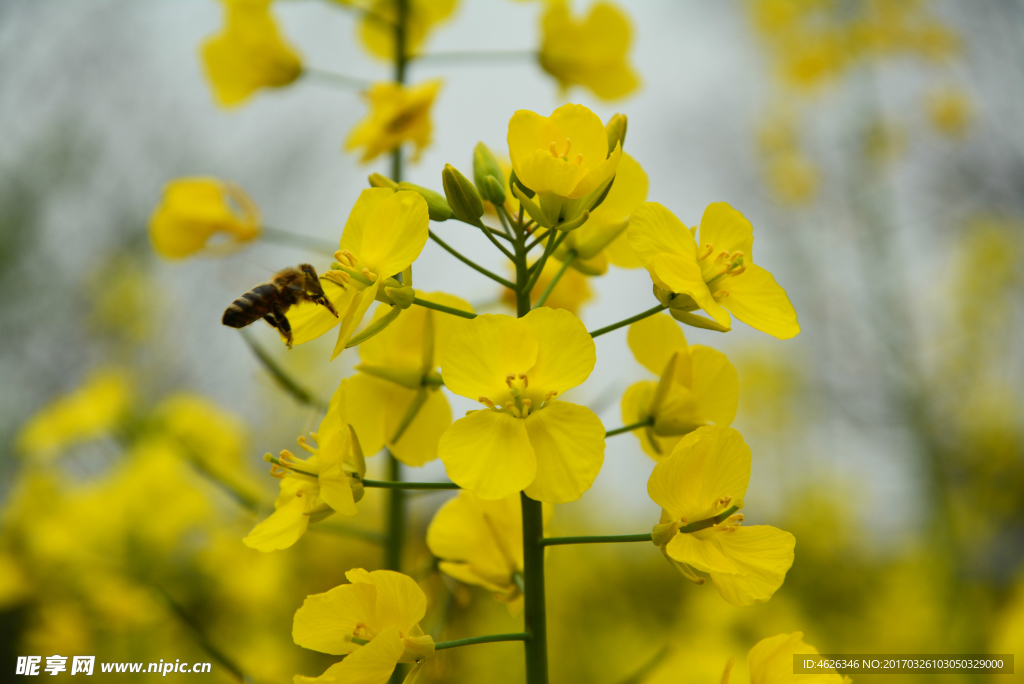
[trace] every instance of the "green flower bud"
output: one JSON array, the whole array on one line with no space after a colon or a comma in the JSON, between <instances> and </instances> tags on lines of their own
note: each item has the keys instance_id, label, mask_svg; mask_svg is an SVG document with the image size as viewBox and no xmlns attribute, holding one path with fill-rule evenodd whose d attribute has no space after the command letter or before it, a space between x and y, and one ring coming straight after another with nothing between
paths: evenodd
<instances>
[{"instance_id":1,"label":"green flower bud","mask_svg":"<svg viewBox=\"0 0 1024 684\"><path fill-rule=\"evenodd\" d=\"M445 195L454 217L461 221L475 225L480 223L479 219L484 213L482 198L472 183L451 164L446 164L442 173L442 178Z\"/></svg>"},{"instance_id":2,"label":"green flower bud","mask_svg":"<svg viewBox=\"0 0 1024 684\"><path fill-rule=\"evenodd\" d=\"M613 152L617 144L624 146L627 129L627 117L623 114L615 114L609 120L606 125L606 130L608 141L608 151L609 155Z\"/></svg>"},{"instance_id":3,"label":"green flower bud","mask_svg":"<svg viewBox=\"0 0 1024 684\"><path fill-rule=\"evenodd\" d=\"M368 179L370 187L387 188L397 190L400 186L392 180L381 174L376 172L369 175Z\"/></svg>"},{"instance_id":4,"label":"green flower bud","mask_svg":"<svg viewBox=\"0 0 1024 684\"><path fill-rule=\"evenodd\" d=\"M481 142L474 147L473 165L474 181L483 198L495 204L503 204L505 196L503 184L504 175L498 163L488 148ZM494 192L486 180L490 177L494 178L498 187L498 192Z\"/></svg>"},{"instance_id":5,"label":"green flower bud","mask_svg":"<svg viewBox=\"0 0 1024 684\"><path fill-rule=\"evenodd\" d=\"M429 216L430 220L441 222L448 220L452 216L452 211L446 199L440 194L432 190L407 182L402 182L397 185L397 189L416 192L422 196L427 203Z\"/></svg>"},{"instance_id":6,"label":"green flower bud","mask_svg":"<svg viewBox=\"0 0 1024 684\"><path fill-rule=\"evenodd\" d=\"M482 194L486 199L496 205L503 205L506 198L505 190L501 182L493 176L488 175L485 179L485 186L486 190Z\"/></svg>"}]
</instances>

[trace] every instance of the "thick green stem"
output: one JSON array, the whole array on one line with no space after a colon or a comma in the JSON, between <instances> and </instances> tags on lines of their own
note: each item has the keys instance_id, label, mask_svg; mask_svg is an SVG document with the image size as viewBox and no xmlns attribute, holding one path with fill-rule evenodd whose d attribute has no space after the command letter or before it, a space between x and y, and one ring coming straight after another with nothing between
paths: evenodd
<instances>
[{"instance_id":1,"label":"thick green stem","mask_svg":"<svg viewBox=\"0 0 1024 684\"><path fill-rule=\"evenodd\" d=\"M509 289L515 289L515 284L477 264L460 253L446 243L436 235L433 231L429 231L429 237L440 246L462 262L484 275Z\"/></svg>"},{"instance_id":2,"label":"thick green stem","mask_svg":"<svg viewBox=\"0 0 1024 684\"><path fill-rule=\"evenodd\" d=\"M414 298L412 303L419 306L470 319L476 318L477 314L457 309L418 298Z\"/></svg>"},{"instance_id":3,"label":"thick green stem","mask_svg":"<svg viewBox=\"0 0 1024 684\"><path fill-rule=\"evenodd\" d=\"M362 483L364 487L375 488L410 490L449 490L460 489L460 486L451 482L419 482L397 481L385 481L364 479Z\"/></svg>"},{"instance_id":4,"label":"thick green stem","mask_svg":"<svg viewBox=\"0 0 1024 684\"><path fill-rule=\"evenodd\" d=\"M387 528L385 551L385 568L400 572L402 567L402 554L404 546L405 530L405 494L403 489L398 487L390 487L388 502ZM393 484L398 484L401 480L401 463L387 450L389 474Z\"/></svg>"},{"instance_id":5,"label":"thick green stem","mask_svg":"<svg viewBox=\"0 0 1024 684\"><path fill-rule=\"evenodd\" d=\"M437 52L418 55L413 58L418 62L441 61L456 63L462 63L475 64L483 60L490 61L498 61L532 59L538 59L539 52L528 50L504 50L502 51L455 51Z\"/></svg>"},{"instance_id":6,"label":"thick green stem","mask_svg":"<svg viewBox=\"0 0 1024 684\"><path fill-rule=\"evenodd\" d=\"M631 431L640 428L649 426L653 424L653 418L649 418L644 420L607 431L605 437L613 436Z\"/></svg>"},{"instance_id":7,"label":"thick green stem","mask_svg":"<svg viewBox=\"0 0 1024 684\"><path fill-rule=\"evenodd\" d=\"M546 612L542 504L521 493L523 531L524 585L524 625L526 633L530 635L530 639L524 642L526 659L526 684L548 684Z\"/></svg>"},{"instance_id":8,"label":"thick green stem","mask_svg":"<svg viewBox=\"0 0 1024 684\"><path fill-rule=\"evenodd\" d=\"M596 337L615 330L658 313L668 307L660 304L648 310L634 316L597 330L590 332L591 337Z\"/></svg>"},{"instance_id":9,"label":"thick green stem","mask_svg":"<svg viewBox=\"0 0 1024 684\"><path fill-rule=\"evenodd\" d=\"M529 641L530 635L526 633L509 633L507 634L497 634L440 642L435 644L435 650L441 650L477 644L516 641Z\"/></svg>"}]
</instances>

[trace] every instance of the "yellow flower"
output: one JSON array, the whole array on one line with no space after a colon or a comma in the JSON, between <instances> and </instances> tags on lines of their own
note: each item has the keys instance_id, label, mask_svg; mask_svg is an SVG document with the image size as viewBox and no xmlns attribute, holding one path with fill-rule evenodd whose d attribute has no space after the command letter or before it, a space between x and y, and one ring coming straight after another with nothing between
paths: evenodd
<instances>
[{"instance_id":1,"label":"yellow flower","mask_svg":"<svg viewBox=\"0 0 1024 684\"><path fill-rule=\"evenodd\" d=\"M578 316L579 312L583 305L593 299L593 292L588 281L588 277L573 269L569 269L560 278L546 301L545 306L556 309L564 309ZM535 304L562 267L562 263L550 258L546 263L531 292L531 302ZM507 305L514 308L516 304L515 293L507 288L502 288L502 301Z\"/></svg>"},{"instance_id":2,"label":"yellow flower","mask_svg":"<svg viewBox=\"0 0 1024 684\"><path fill-rule=\"evenodd\" d=\"M614 177L621 155L621 145L616 143L614 150L608 151L608 134L599 117L583 105L567 104L555 110L549 118L526 110L518 110L510 120L507 139L513 170L520 184L536 193L545 220L551 225L574 218L584 209L590 208Z\"/></svg>"},{"instance_id":3,"label":"yellow flower","mask_svg":"<svg viewBox=\"0 0 1024 684\"><path fill-rule=\"evenodd\" d=\"M359 442L347 421L345 399L347 380L343 380L331 400L326 414L317 432L312 435L318 446L314 449L303 436L298 439L299 445L312 455L304 461L285 449L277 460L268 457L274 464L270 473L280 480L280 493L275 503L275 512L255 526L243 542L249 547L265 552L287 548L293 545L305 532L309 523L321 520L336 512L346 515L356 515L356 504L363 496L362 479L365 473L365 466Z\"/></svg>"},{"instance_id":4,"label":"yellow flower","mask_svg":"<svg viewBox=\"0 0 1024 684\"><path fill-rule=\"evenodd\" d=\"M769 272L752 262L753 229L746 217L725 203L715 203L708 206L701 221L699 237L662 205L648 201L631 216L627 234L631 246L661 292L662 303L670 306L674 317L688 324L723 331L731 329L730 311L748 325L781 339L789 339L800 332L797 316L786 294ZM704 310L713 320L691 313L699 308Z\"/></svg>"},{"instance_id":5,"label":"yellow flower","mask_svg":"<svg viewBox=\"0 0 1024 684\"><path fill-rule=\"evenodd\" d=\"M397 19L397 0L372 0L368 2L349 3L367 8L359 24L359 34L365 48L374 56L388 62L393 62L395 58L395 36L394 25ZM406 51L407 55L417 55L422 45L434 27L445 21L452 15L458 4L458 0L408 0L405 39ZM340 2L345 0L334 0Z\"/></svg>"},{"instance_id":6,"label":"yellow flower","mask_svg":"<svg viewBox=\"0 0 1024 684\"><path fill-rule=\"evenodd\" d=\"M270 0L223 0L226 12L225 28L221 33L207 40L202 47L202 55L207 75L219 105L228 107L240 104L262 87L283 87L294 81L302 72L301 59L294 49L282 39L269 9Z\"/></svg>"},{"instance_id":7,"label":"yellow flower","mask_svg":"<svg viewBox=\"0 0 1024 684\"><path fill-rule=\"evenodd\" d=\"M547 72L557 79L564 90L573 85L581 85L588 88L601 99L610 100L621 98L633 92L639 85L639 78L627 60L632 35L629 19L615 4L600 1L592 5L586 18L578 20L571 15L569 3L564 0L556 0L548 5L542 19L542 41L539 56L540 63Z\"/></svg>"},{"instance_id":8,"label":"yellow flower","mask_svg":"<svg viewBox=\"0 0 1024 684\"><path fill-rule=\"evenodd\" d=\"M597 416L585 407L557 400L557 396L587 380L597 360L594 342L581 322L567 311L541 307L518 319L503 315L482 315L470 321L441 353L444 382L451 392L479 401L489 408L470 412L454 423L442 437L437 450L452 480L486 500L501 499L521 490L534 499L554 504L576 500L590 487L603 462L604 428Z\"/></svg>"},{"instance_id":9,"label":"yellow flower","mask_svg":"<svg viewBox=\"0 0 1024 684\"><path fill-rule=\"evenodd\" d=\"M451 423L451 411L447 400L440 390L441 379L436 369L437 350L443 348L453 333L469 322L465 319L416 306L406 310L386 329L359 345L361 364L355 368L360 372L350 379L347 409L350 421L366 451L372 454L387 446L398 460L409 466L419 466L437 458L437 442ZM472 311L471 305L458 297L442 293L416 293L419 298L465 311ZM374 320L382 319L388 307L378 307Z\"/></svg>"},{"instance_id":10,"label":"yellow flower","mask_svg":"<svg viewBox=\"0 0 1024 684\"><path fill-rule=\"evenodd\" d=\"M663 508L661 523L654 528L654 541L685 575L699 583L704 581L694 575L693 569L709 574L723 599L735 605L749 605L767 601L781 585L793 561L794 536L771 526L741 526L743 515L730 513L741 508L750 477L751 457L749 449L738 432L729 427L711 426L699 428L682 439L670 457L656 465L648 484L648 492L652 500Z\"/></svg>"},{"instance_id":11,"label":"yellow flower","mask_svg":"<svg viewBox=\"0 0 1024 684\"><path fill-rule=\"evenodd\" d=\"M321 336L340 324L339 337L331 358L336 358L344 349L370 306L384 288L400 285L392 277L410 266L419 255L428 238L429 215L426 201L414 191L395 191L385 188L370 188L362 191L349 216L340 239L340 251L335 254L338 264L321 277L325 293L339 315L335 316L325 307L303 301L289 310L288 317L293 333L293 344L301 344Z\"/></svg>"},{"instance_id":12,"label":"yellow flower","mask_svg":"<svg viewBox=\"0 0 1024 684\"><path fill-rule=\"evenodd\" d=\"M35 413L21 429L17 437L16 450L26 456L46 460L54 457L62 450L75 443L95 439L113 432L128 415L132 399L131 387L124 373L116 370L100 370L91 375L79 388L50 402Z\"/></svg>"},{"instance_id":13,"label":"yellow flower","mask_svg":"<svg viewBox=\"0 0 1024 684\"><path fill-rule=\"evenodd\" d=\"M770 188L777 199L784 204L794 206L804 205L812 201L817 192L820 182L820 173L818 167L801 152L796 149L788 152L775 155L767 162L766 171Z\"/></svg>"},{"instance_id":14,"label":"yellow flower","mask_svg":"<svg viewBox=\"0 0 1024 684\"><path fill-rule=\"evenodd\" d=\"M165 258L178 259L190 256L205 249L213 253L257 238L260 233L260 219L257 207L244 191L236 185L213 178L181 178L165 185L163 198L152 214L149 226L150 237L155 251ZM215 245L207 245L214 236L223 237L224 241Z\"/></svg>"},{"instance_id":15,"label":"yellow flower","mask_svg":"<svg viewBox=\"0 0 1024 684\"><path fill-rule=\"evenodd\" d=\"M522 511L520 497L515 494L496 500L484 500L465 490L444 504L437 512L427 530L426 542L432 554L440 559L439 569L452 577L468 584L482 587L494 593L496 600L507 603L511 615L519 614L524 600L516 579L523 574L522 527ZM552 507L544 506L545 523L550 517Z\"/></svg>"},{"instance_id":16,"label":"yellow flower","mask_svg":"<svg viewBox=\"0 0 1024 684\"><path fill-rule=\"evenodd\" d=\"M309 682L348 684L385 684L398 663L420 662L434 655L434 640L423 633L419 624L426 612L427 600L423 590L408 576L388 570L368 571L358 568L346 572L346 578L352 583L338 586L324 593L309 595L295 614L292 633L295 644L305 648L334 655L345 655L344 659L328 668L320 677L313 678L297 675L294 680L298 684Z\"/></svg>"},{"instance_id":17,"label":"yellow flower","mask_svg":"<svg viewBox=\"0 0 1024 684\"><path fill-rule=\"evenodd\" d=\"M932 124L939 132L952 138L964 138L973 118L973 110L971 102L967 95L962 91L954 88L947 88L930 93L927 100L927 110Z\"/></svg>"},{"instance_id":18,"label":"yellow flower","mask_svg":"<svg viewBox=\"0 0 1024 684\"><path fill-rule=\"evenodd\" d=\"M628 343L637 361L661 379L657 382L645 381L634 384L627 389L622 398L622 420L625 425L651 420L650 426L634 430L645 452L657 460L668 456L684 435L700 427L712 423L728 427L734 419L738 405L739 383L737 371L722 352L700 345L689 347L680 327L669 315L659 314L634 323L629 328Z\"/></svg>"},{"instance_id":19,"label":"yellow flower","mask_svg":"<svg viewBox=\"0 0 1024 684\"><path fill-rule=\"evenodd\" d=\"M376 83L366 93L370 108L369 114L352 129L345 144L347 152L364 147L361 162L366 163L380 155L398 148L407 141L416 144L412 160L416 161L425 147L431 142L432 126L430 116L431 107L441 86L441 79L434 79L415 86L407 87L397 83L387 82Z\"/></svg>"},{"instance_id":20,"label":"yellow flower","mask_svg":"<svg viewBox=\"0 0 1024 684\"><path fill-rule=\"evenodd\" d=\"M783 682L791 682L795 684L849 684L850 678L839 675L832 667L813 674L793 674L793 655L798 654L819 655L818 649L804 642L802 632L795 632L791 634L781 634L761 640L748 652L748 665L750 673L751 684L779 684Z\"/></svg>"}]
</instances>

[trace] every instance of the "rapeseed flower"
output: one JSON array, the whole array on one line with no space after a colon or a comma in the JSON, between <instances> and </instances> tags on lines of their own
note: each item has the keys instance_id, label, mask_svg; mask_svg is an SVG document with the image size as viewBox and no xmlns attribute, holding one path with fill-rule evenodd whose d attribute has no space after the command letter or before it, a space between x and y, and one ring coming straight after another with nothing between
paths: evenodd
<instances>
[{"instance_id":1,"label":"rapeseed flower","mask_svg":"<svg viewBox=\"0 0 1024 684\"><path fill-rule=\"evenodd\" d=\"M367 2L354 2L342 0L334 0L346 4L354 4L365 9L358 29L360 38L364 46L371 55L388 62L395 61L395 37L394 24L397 23L398 13L397 0L371 0ZM458 0L408 0L405 33L405 50L407 56L417 55L432 30L438 25L449 19L458 5Z\"/></svg>"},{"instance_id":2,"label":"rapeseed flower","mask_svg":"<svg viewBox=\"0 0 1024 684\"><path fill-rule=\"evenodd\" d=\"M297 675L294 680L297 684L314 682L346 684L385 684L399 663L422 662L434 654L434 640L424 633L419 624L426 612L427 600L423 591L411 577L385 569L369 572L359 567L345 573L350 584L340 585L326 592L309 596L295 613L292 634L297 645L316 651L346 657L315 678Z\"/></svg>"},{"instance_id":3,"label":"rapeseed flower","mask_svg":"<svg viewBox=\"0 0 1024 684\"><path fill-rule=\"evenodd\" d=\"M704 583L693 570L708 573L720 594L726 601L735 605L749 605L767 601L781 585L793 561L794 536L771 526L741 526L744 515L732 512L741 508L750 477L751 457L749 449L738 432L729 427L711 426L699 428L682 439L669 458L656 465L648 483L648 492L652 499L663 508L660 524L654 527L653 540L687 577L699 583Z\"/></svg>"},{"instance_id":4,"label":"rapeseed flower","mask_svg":"<svg viewBox=\"0 0 1024 684\"><path fill-rule=\"evenodd\" d=\"M615 175L622 152L620 142L609 151L608 134L599 117L583 105L567 104L555 110L549 118L527 110L518 110L510 120L507 139L513 170L520 186L536 194L536 210L529 209L533 218L544 226L554 226L574 219L593 206Z\"/></svg>"},{"instance_id":5,"label":"rapeseed flower","mask_svg":"<svg viewBox=\"0 0 1024 684\"><path fill-rule=\"evenodd\" d=\"M302 74L301 59L294 49L283 40L269 9L271 0L222 0L225 6L226 16L224 31L203 43L202 52L204 66L218 104L227 107L239 105L261 88L286 86Z\"/></svg>"},{"instance_id":6,"label":"rapeseed flower","mask_svg":"<svg viewBox=\"0 0 1024 684\"><path fill-rule=\"evenodd\" d=\"M398 83L382 82L374 84L366 93L370 109L369 114L353 128L345 144L346 151L364 148L360 161L366 163L383 154L398 148L406 142L412 142L416 146L411 161L417 161L422 151L431 141L432 126L430 116L432 105L441 86L441 79L434 79L409 88Z\"/></svg>"},{"instance_id":7,"label":"rapeseed flower","mask_svg":"<svg viewBox=\"0 0 1024 684\"><path fill-rule=\"evenodd\" d=\"M338 313L337 317L324 307L304 301L290 309L288 317L293 333L293 344L301 344L319 337L340 324L339 336L332 357L337 357L345 348L373 301L387 288L401 286L392 277L410 266L419 255L428 237L429 214L426 202L418 193L410 191L396 191L386 188L371 188L361 191L342 233L336 266L322 275L322 284L326 295Z\"/></svg>"},{"instance_id":8,"label":"rapeseed flower","mask_svg":"<svg viewBox=\"0 0 1024 684\"><path fill-rule=\"evenodd\" d=\"M280 480L280 493L275 503L275 512L265 520L256 525L243 542L249 547L266 552L290 547L304 534L310 522L319 521L335 512L345 515L356 515L356 505L363 495L362 479L365 474L365 464L358 439L347 422L345 397L347 380L343 380L331 401L317 432L311 435L318 446L314 446L301 436L297 443L312 456L303 460L286 450L282 451L278 460L268 456L273 465L270 473Z\"/></svg>"},{"instance_id":9,"label":"rapeseed flower","mask_svg":"<svg viewBox=\"0 0 1024 684\"><path fill-rule=\"evenodd\" d=\"M973 119L973 106L968 96L961 90L948 87L933 92L928 95L926 103L928 116L933 127L941 133L951 138L962 139L966 134Z\"/></svg>"},{"instance_id":10,"label":"rapeseed flower","mask_svg":"<svg viewBox=\"0 0 1024 684\"><path fill-rule=\"evenodd\" d=\"M447 388L464 397L477 400L488 408L471 412L454 423L442 437L437 450L452 480L486 500L502 499L523 489L529 497L549 503L561 503L576 500L590 487L604 460L604 428L597 416L585 407L558 400L559 395L585 381L595 367L596 353L595 344L581 321L567 311L541 307L518 319L503 315L482 315L470 321L441 353L442 374Z\"/></svg>"},{"instance_id":11,"label":"rapeseed flower","mask_svg":"<svg viewBox=\"0 0 1024 684\"><path fill-rule=\"evenodd\" d=\"M818 655L818 649L804 642L802 631L789 634L781 634L761 640L748 652L748 662L751 684L777 684L781 682L788 682L812 684L849 684L850 678L839 675L834 669L830 668L811 674L793 674L793 656L797 654Z\"/></svg>"},{"instance_id":12,"label":"rapeseed flower","mask_svg":"<svg viewBox=\"0 0 1024 684\"><path fill-rule=\"evenodd\" d=\"M361 364L355 368L359 372L348 380L347 413L364 449L373 455L386 445L397 459L408 466L419 466L437 458L437 442L451 423L451 410L445 396L440 390L441 378L436 369L438 353L455 331L469 322L464 319L416 306L407 310L384 330L359 345ZM442 293L417 293L421 299L466 311L472 311L471 305L460 298ZM379 307L373 320L379 320L384 316L386 307Z\"/></svg>"},{"instance_id":13,"label":"rapeseed flower","mask_svg":"<svg viewBox=\"0 0 1024 684\"><path fill-rule=\"evenodd\" d=\"M731 330L730 311L748 325L781 339L789 339L800 332L796 314L786 294L769 272L752 262L753 227L744 216L724 202L709 204L702 218L699 231L689 229L665 207L648 201L632 214L627 232L630 245L652 277L662 303L670 307L674 317L688 324L723 331ZM711 319L691 313L699 308L706 312Z\"/></svg>"},{"instance_id":14,"label":"rapeseed flower","mask_svg":"<svg viewBox=\"0 0 1024 684\"><path fill-rule=\"evenodd\" d=\"M627 96L638 88L641 80L627 60L632 38L629 18L614 4L602 1L593 4L586 18L578 19L572 16L569 4L566 0L556 0L549 3L541 22L542 39L539 57L540 65L558 81L564 91L573 85L583 85L603 100L613 100Z\"/></svg>"},{"instance_id":15,"label":"rapeseed flower","mask_svg":"<svg viewBox=\"0 0 1024 684\"><path fill-rule=\"evenodd\" d=\"M704 425L712 424L727 426L734 420L738 406L739 382L736 370L723 353L702 345L688 346L680 326L668 315L660 314L638 321L630 326L627 339L636 360L661 379L657 381L641 381L630 386L622 397L622 421L628 425L649 420L648 426L634 430L645 452L655 459L667 458L684 435Z\"/></svg>"},{"instance_id":16,"label":"rapeseed flower","mask_svg":"<svg viewBox=\"0 0 1024 684\"><path fill-rule=\"evenodd\" d=\"M168 259L180 259L205 251L216 253L252 240L260 236L260 216L256 205L242 189L232 183L213 178L180 178L167 184L161 201L150 218L149 233L155 252ZM211 245L210 241L217 236L224 240Z\"/></svg>"}]
</instances>

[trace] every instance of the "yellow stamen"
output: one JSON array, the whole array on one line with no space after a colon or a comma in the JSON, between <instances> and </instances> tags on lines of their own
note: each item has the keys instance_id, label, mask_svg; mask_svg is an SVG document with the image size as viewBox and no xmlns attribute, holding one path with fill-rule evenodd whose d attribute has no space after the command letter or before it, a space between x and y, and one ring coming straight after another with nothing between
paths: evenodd
<instances>
[{"instance_id":1,"label":"yellow stamen","mask_svg":"<svg viewBox=\"0 0 1024 684\"><path fill-rule=\"evenodd\" d=\"M496 405L493 401L486 397L480 396L477 401L481 403L493 410L498 410Z\"/></svg>"},{"instance_id":2,"label":"yellow stamen","mask_svg":"<svg viewBox=\"0 0 1024 684\"><path fill-rule=\"evenodd\" d=\"M297 442L301 448L309 453L316 453L316 448L310 445L308 440L304 436L300 436L297 438Z\"/></svg>"},{"instance_id":3,"label":"yellow stamen","mask_svg":"<svg viewBox=\"0 0 1024 684\"><path fill-rule=\"evenodd\" d=\"M512 415L517 418L523 418L522 413L516 405L514 401L510 401L505 403L505 409Z\"/></svg>"},{"instance_id":4,"label":"yellow stamen","mask_svg":"<svg viewBox=\"0 0 1024 684\"><path fill-rule=\"evenodd\" d=\"M581 166L584 160L582 153L578 153L576 159L576 163Z\"/></svg>"},{"instance_id":5,"label":"yellow stamen","mask_svg":"<svg viewBox=\"0 0 1024 684\"><path fill-rule=\"evenodd\" d=\"M698 257L699 260L703 260L709 257L714 251L714 246L710 243L704 244L704 248L701 252Z\"/></svg>"},{"instance_id":6,"label":"yellow stamen","mask_svg":"<svg viewBox=\"0 0 1024 684\"><path fill-rule=\"evenodd\" d=\"M373 273L367 268L363 268L361 272L366 278L372 282L375 282L377 278L377 274Z\"/></svg>"},{"instance_id":7,"label":"yellow stamen","mask_svg":"<svg viewBox=\"0 0 1024 684\"><path fill-rule=\"evenodd\" d=\"M526 419L529 415L532 403L530 399L527 398L522 400L522 417Z\"/></svg>"}]
</instances>

